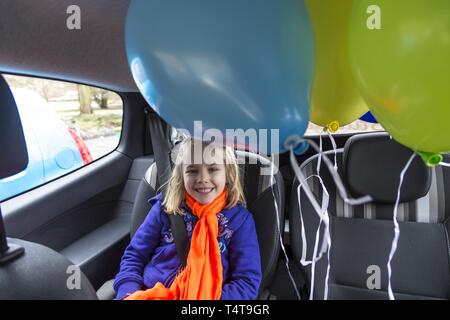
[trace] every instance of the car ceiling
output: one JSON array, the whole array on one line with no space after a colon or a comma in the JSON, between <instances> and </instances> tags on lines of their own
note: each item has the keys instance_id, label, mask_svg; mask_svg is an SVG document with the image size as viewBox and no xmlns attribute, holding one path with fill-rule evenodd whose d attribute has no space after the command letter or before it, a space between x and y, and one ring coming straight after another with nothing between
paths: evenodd
<instances>
[{"instance_id":1,"label":"car ceiling","mask_svg":"<svg viewBox=\"0 0 450 320\"><path fill-rule=\"evenodd\" d=\"M124 41L124 27L129 0L0 0L0 71L21 74L60 79L89 84L123 92L138 91L133 79L127 63ZM70 15L65 12L70 5L79 5L81 13L81 30L69 30L66 26L66 20Z\"/></svg>"}]
</instances>

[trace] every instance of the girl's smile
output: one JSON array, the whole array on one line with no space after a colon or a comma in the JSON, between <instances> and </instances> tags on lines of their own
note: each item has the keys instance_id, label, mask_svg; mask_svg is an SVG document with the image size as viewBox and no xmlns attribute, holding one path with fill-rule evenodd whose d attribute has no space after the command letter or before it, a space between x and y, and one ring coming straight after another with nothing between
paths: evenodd
<instances>
[{"instance_id":1,"label":"girl's smile","mask_svg":"<svg viewBox=\"0 0 450 320\"><path fill-rule=\"evenodd\" d=\"M206 204L214 200L224 189L226 180L225 165L216 164L210 165L201 164L199 165L189 165L185 167L183 177L184 175L184 185L187 192L199 202L203 204Z\"/></svg>"},{"instance_id":2,"label":"girl's smile","mask_svg":"<svg viewBox=\"0 0 450 320\"><path fill-rule=\"evenodd\" d=\"M202 204L207 204L214 200L217 196L221 194L225 187L226 183L226 168L224 162L224 154L222 148L216 148L214 154L208 158L208 164L202 163L193 165L191 159L203 159L203 154L195 154L198 153L203 153L204 148L191 148L190 152L187 152L183 160L183 177L185 190L195 199Z\"/></svg>"}]
</instances>

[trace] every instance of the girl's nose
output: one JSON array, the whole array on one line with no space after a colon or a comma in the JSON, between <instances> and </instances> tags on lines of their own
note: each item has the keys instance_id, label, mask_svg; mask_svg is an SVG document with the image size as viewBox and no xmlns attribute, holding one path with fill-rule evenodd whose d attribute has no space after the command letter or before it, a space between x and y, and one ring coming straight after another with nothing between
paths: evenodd
<instances>
[{"instance_id":1,"label":"girl's nose","mask_svg":"<svg viewBox=\"0 0 450 320\"><path fill-rule=\"evenodd\" d=\"M209 179L209 173L207 169L208 168L202 168L199 172L198 178L198 182L207 182Z\"/></svg>"}]
</instances>

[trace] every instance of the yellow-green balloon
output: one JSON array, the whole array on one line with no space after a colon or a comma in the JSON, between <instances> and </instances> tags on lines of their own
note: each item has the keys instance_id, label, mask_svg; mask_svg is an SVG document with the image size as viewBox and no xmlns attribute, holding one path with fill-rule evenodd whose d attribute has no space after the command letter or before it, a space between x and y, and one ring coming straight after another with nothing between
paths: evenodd
<instances>
[{"instance_id":1,"label":"yellow-green balloon","mask_svg":"<svg viewBox=\"0 0 450 320\"><path fill-rule=\"evenodd\" d=\"M352 15L350 44L353 70L359 85L375 117L397 141L417 151L436 153L450 151L450 0L360 0L355 2Z\"/></svg>"},{"instance_id":2,"label":"yellow-green balloon","mask_svg":"<svg viewBox=\"0 0 450 320\"><path fill-rule=\"evenodd\" d=\"M312 21L315 34L316 59L315 72L315 77L312 92L310 114L310 118L313 123L326 127L333 122L338 122L340 126L348 124L359 118L369 110L360 94L351 70L349 51L349 33L351 13L354 0L305 0Z\"/></svg>"}]
</instances>

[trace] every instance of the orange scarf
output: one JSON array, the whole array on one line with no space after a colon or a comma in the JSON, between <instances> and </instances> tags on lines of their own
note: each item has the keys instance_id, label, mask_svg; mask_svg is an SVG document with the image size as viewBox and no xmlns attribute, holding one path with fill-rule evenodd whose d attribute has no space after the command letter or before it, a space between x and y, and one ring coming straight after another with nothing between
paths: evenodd
<instances>
[{"instance_id":1,"label":"orange scarf","mask_svg":"<svg viewBox=\"0 0 450 320\"><path fill-rule=\"evenodd\" d=\"M144 291L140 290L128 296L125 300L219 300L222 292L223 273L221 256L217 239L218 235L218 224L217 215L226 205L227 194L226 189L210 203L205 205L199 203L190 195L186 192L186 204L191 208L193 213L199 218L192 235L190 249L187 259L187 265L184 269L175 279L170 287L166 288L162 283L158 282L154 287Z\"/></svg>"}]
</instances>

